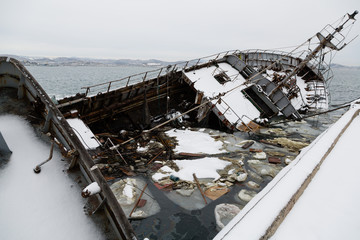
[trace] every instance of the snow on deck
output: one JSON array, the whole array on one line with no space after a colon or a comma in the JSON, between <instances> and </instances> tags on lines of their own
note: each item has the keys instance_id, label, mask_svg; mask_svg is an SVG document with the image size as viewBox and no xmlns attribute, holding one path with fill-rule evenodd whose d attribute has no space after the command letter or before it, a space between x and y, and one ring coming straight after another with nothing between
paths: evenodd
<instances>
[{"instance_id":1,"label":"snow on deck","mask_svg":"<svg viewBox=\"0 0 360 240\"><path fill-rule=\"evenodd\" d=\"M35 133L30 125L20 117L11 115L2 115L0 118L0 129L9 147L13 152L8 163L4 165L0 172L0 184L1 188L0 197L0 239L34 239L38 240L45 239L59 240L68 239L104 239L90 218L84 214L83 207L85 203L81 196L81 190L68 176L63 170L65 168L64 163L61 159L61 155L58 151L54 151L52 160L41 167L42 169L41 174L36 174L32 171L34 167L48 158L50 151L50 145L45 143L36 137Z\"/></svg>"},{"instance_id":2,"label":"snow on deck","mask_svg":"<svg viewBox=\"0 0 360 240\"><path fill-rule=\"evenodd\" d=\"M192 131L187 129L183 130L174 129L164 132L171 137L175 137L178 142L176 147L174 150L175 153L179 153L183 152L190 153L199 153L214 154L226 152L223 148L223 144L221 141L217 141L207 133L196 131Z\"/></svg>"},{"instance_id":3,"label":"snow on deck","mask_svg":"<svg viewBox=\"0 0 360 240\"><path fill-rule=\"evenodd\" d=\"M92 132L88 127L81 119L75 118L73 119L67 119L67 121L78 137L83 145L86 149L94 149L101 145L99 143L96 139L96 138Z\"/></svg>"},{"instance_id":4,"label":"snow on deck","mask_svg":"<svg viewBox=\"0 0 360 240\"><path fill-rule=\"evenodd\" d=\"M302 150L301 154L289 165L285 168L257 195L242 210L214 239L236 239L240 236L244 239L260 239L264 234L303 183L311 174L324 156L326 157L323 164L313 180L295 205L294 212L290 212L284 223L272 239L358 239L360 235L360 211L357 205L360 201L360 195L357 191L360 181L357 176L360 165L356 152L359 146L357 138L360 132L360 119L358 115L359 105L356 105L345 114L331 127L322 134L310 145ZM325 155L341 132L354 116L356 117L329 155Z\"/></svg>"},{"instance_id":5,"label":"snow on deck","mask_svg":"<svg viewBox=\"0 0 360 240\"><path fill-rule=\"evenodd\" d=\"M237 122L241 118L246 123L260 116L260 113L255 107L245 96L241 91L247 86L241 84L245 83L245 79L241 76L237 70L227 63L219 63L219 68L225 71L225 72L232 80L223 84L221 84L214 78L213 74L216 69L216 66L205 67L200 69L187 72L185 74L190 81L194 83L194 88L199 91L203 92L205 97L214 97L221 93L226 92L236 87L239 87L220 98L222 99L221 103L217 103L217 100L213 100L212 104L215 104L218 109L226 118L229 122L233 124ZM232 110L228 109L230 105ZM243 117L244 114L248 117Z\"/></svg>"}]
</instances>

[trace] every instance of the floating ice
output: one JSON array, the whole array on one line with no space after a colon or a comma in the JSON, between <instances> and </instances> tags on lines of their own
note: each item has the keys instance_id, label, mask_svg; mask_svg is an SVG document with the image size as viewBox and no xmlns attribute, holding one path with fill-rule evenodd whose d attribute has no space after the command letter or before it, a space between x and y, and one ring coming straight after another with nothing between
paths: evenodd
<instances>
[{"instance_id":1,"label":"floating ice","mask_svg":"<svg viewBox=\"0 0 360 240\"><path fill-rule=\"evenodd\" d=\"M166 132L167 135L171 137L176 137L178 144L174 150L177 153L181 152L192 153L198 153L215 154L225 152L222 142L216 140L208 134L203 132L195 131L187 130L189 129L183 130L173 129Z\"/></svg>"}]
</instances>

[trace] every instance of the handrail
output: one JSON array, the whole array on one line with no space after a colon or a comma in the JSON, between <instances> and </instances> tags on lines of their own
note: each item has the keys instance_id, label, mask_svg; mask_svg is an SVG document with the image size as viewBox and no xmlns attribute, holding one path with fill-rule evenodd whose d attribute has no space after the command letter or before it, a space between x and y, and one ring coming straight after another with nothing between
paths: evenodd
<instances>
[{"instance_id":1,"label":"handrail","mask_svg":"<svg viewBox=\"0 0 360 240\"><path fill-rule=\"evenodd\" d=\"M118 89L118 87L113 85L120 83L124 83L126 80L126 83L119 87L128 87L130 83L137 82L135 83L148 81L152 79L158 78L164 76L170 72L175 72L179 66L179 70L184 70L191 67L197 66L202 63L223 57L230 54L237 54L241 52L238 50L229 50L231 51L226 51L204 57L177 63L164 67L157 69L144 72L128 76L120 79L83 87L80 89L86 89L85 97L91 92L97 94L103 91L95 90L95 88L102 87L100 90L104 90L104 92L108 92L115 89Z\"/></svg>"},{"instance_id":2,"label":"handrail","mask_svg":"<svg viewBox=\"0 0 360 240\"><path fill-rule=\"evenodd\" d=\"M226 106L227 104L227 109L221 114L225 115L226 112L230 109L235 115L238 119L238 120L233 123L230 123L236 127L237 124L240 120L249 130L249 131L253 132L253 130L243 121L243 117L247 117L248 119L252 120L252 119L245 115L241 115L243 116L241 118L231 107L227 102L222 99L221 98L221 102L225 104Z\"/></svg>"},{"instance_id":3,"label":"handrail","mask_svg":"<svg viewBox=\"0 0 360 240\"><path fill-rule=\"evenodd\" d=\"M318 58L314 58L306 65L310 68L317 74L321 74L327 86L328 86L331 81L333 77L333 72L328 63L324 61L322 61L321 65L318 59ZM239 51L244 54L249 54L253 53L255 54L260 53L264 53L277 55L284 56L294 59L299 58L301 59L303 55L308 53L308 50L302 50L297 52L290 55L288 52L277 50L269 50L253 49L249 49L247 50ZM260 59L258 60L267 61L273 61L276 59ZM255 59L251 59L249 60L253 60Z\"/></svg>"},{"instance_id":4,"label":"handrail","mask_svg":"<svg viewBox=\"0 0 360 240\"><path fill-rule=\"evenodd\" d=\"M171 72L178 71L182 71L191 67L195 67L201 64L215 60L220 59L228 55L237 55L254 53L255 54L262 54L267 55L264 53L277 55L280 57L288 57L295 60L300 61L298 60L308 52L305 50L299 51L290 55L290 53L285 51L275 50L247 49L249 50L234 50L226 51L204 57L199 58L177 63L164 67L157 69L135 74L119 79L101 83L89 86L83 87L80 89L86 89L85 96L87 96L91 92L95 95L101 93L109 92L123 87L128 87L134 83L145 82L154 79L158 79L162 77ZM329 85L330 81L333 77L332 71L329 65L323 62L321 69L319 69L319 61L316 59L312 59L307 65L317 74L321 74L321 76L324 80L326 85ZM275 61L276 59L267 58L269 59L258 59L265 61ZM248 60L254 60L253 58Z\"/></svg>"}]
</instances>

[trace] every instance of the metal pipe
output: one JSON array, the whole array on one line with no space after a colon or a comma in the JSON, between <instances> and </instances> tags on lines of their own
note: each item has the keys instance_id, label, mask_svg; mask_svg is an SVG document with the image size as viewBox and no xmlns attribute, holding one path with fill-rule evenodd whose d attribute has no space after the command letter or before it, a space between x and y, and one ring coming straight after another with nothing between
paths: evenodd
<instances>
[{"instance_id":1,"label":"metal pipe","mask_svg":"<svg viewBox=\"0 0 360 240\"><path fill-rule=\"evenodd\" d=\"M41 166L51 160L53 155L54 141L52 141L52 143L50 151L49 158L43 162L37 165L33 170L34 172L38 174L39 173L41 172Z\"/></svg>"}]
</instances>

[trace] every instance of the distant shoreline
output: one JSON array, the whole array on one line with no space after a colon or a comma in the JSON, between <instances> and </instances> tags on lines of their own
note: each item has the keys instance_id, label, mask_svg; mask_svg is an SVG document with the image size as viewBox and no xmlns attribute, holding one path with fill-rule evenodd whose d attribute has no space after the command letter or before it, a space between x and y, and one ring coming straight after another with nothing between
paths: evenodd
<instances>
[{"instance_id":1,"label":"distant shoreline","mask_svg":"<svg viewBox=\"0 0 360 240\"><path fill-rule=\"evenodd\" d=\"M89 58L67 57L58 57L54 58L40 57L34 57L11 55L6 54L2 55L14 58L20 61L23 65L28 66L138 66L157 67L161 67L171 65L178 62L171 62L163 61L155 59L144 60L122 59L101 59Z\"/></svg>"},{"instance_id":2,"label":"distant shoreline","mask_svg":"<svg viewBox=\"0 0 360 240\"><path fill-rule=\"evenodd\" d=\"M183 61L169 62L156 59L143 60L125 59L103 59L89 58L67 57L58 57L54 58L40 57L33 57L23 56L4 54L0 54L0 56L8 56L16 59L20 61L23 65L28 66L81 66L104 66L108 67L125 66L137 66L158 67L162 67L175 64ZM335 63L330 65L333 68L343 68L360 69L360 66L349 66Z\"/></svg>"}]
</instances>

